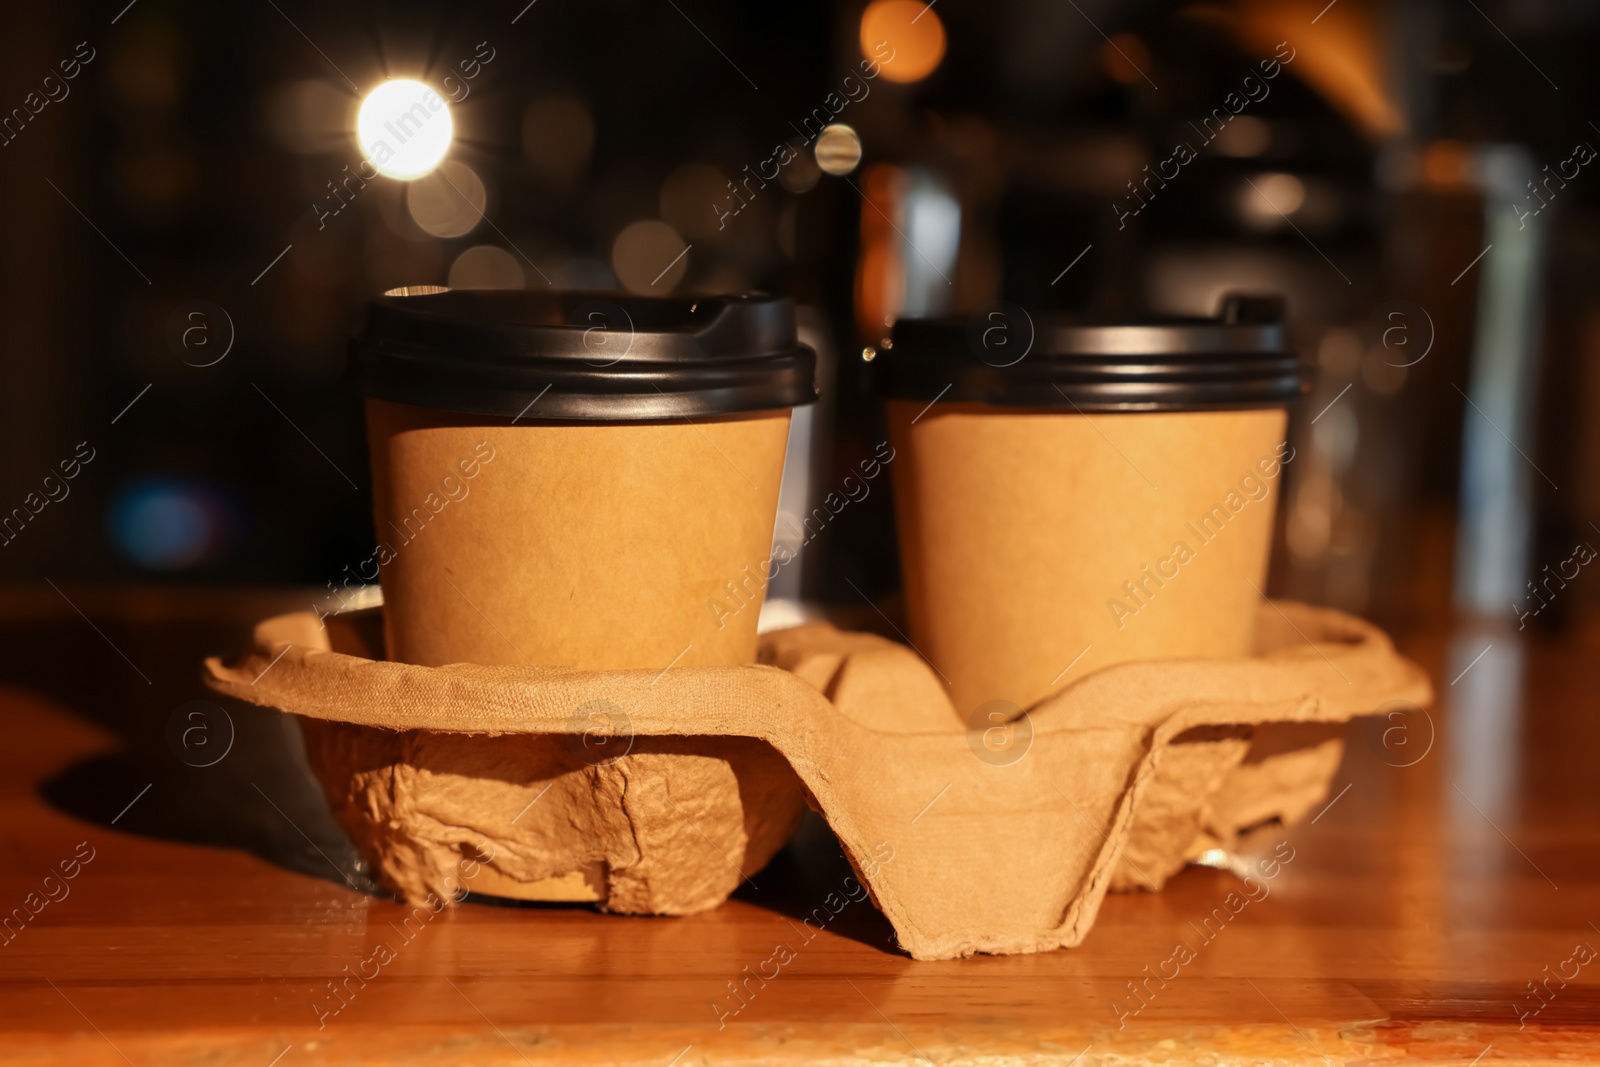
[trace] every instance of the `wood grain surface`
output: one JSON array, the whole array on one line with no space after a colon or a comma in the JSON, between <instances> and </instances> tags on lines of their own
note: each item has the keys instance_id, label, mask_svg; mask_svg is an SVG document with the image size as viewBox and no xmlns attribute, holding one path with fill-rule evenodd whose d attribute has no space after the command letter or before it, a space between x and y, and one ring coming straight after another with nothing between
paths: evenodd
<instances>
[{"instance_id":1,"label":"wood grain surface","mask_svg":"<svg viewBox=\"0 0 1600 1067\"><path fill-rule=\"evenodd\" d=\"M1329 804L1314 820L1264 839L1294 858L1227 923L1205 921L1241 883L1224 870L1191 867L1160 894L1112 895L1083 947L1041 955L917 964L894 949L888 924L864 901L828 911L849 872L825 826L815 821L721 910L679 920L612 917L578 906L473 903L434 916L376 897L306 776L295 730L278 715L208 698L197 682L200 655L233 650L255 618L308 603L294 594L45 589L0 596L0 856L0 1063L99 1064L468 1064L975 1063L1567 1063L1600 1060L1600 701L1594 692L1600 629L1579 630L1557 643L1523 643L1514 633L1455 625L1397 637L1432 674L1442 699L1430 713L1369 720L1355 728Z\"/></svg>"}]
</instances>

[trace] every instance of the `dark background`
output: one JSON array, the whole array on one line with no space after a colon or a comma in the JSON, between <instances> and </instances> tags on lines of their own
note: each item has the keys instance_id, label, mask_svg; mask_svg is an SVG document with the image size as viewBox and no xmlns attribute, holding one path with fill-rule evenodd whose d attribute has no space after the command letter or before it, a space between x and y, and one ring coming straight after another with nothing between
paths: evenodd
<instances>
[{"instance_id":1,"label":"dark background","mask_svg":"<svg viewBox=\"0 0 1600 1067\"><path fill-rule=\"evenodd\" d=\"M880 77L838 117L858 131L864 159L848 176L818 175L809 153L719 230L706 188L764 159L861 61L863 4L739 4L718 0L371 4L120 0L13 11L0 38L0 115L24 109L0 146L1 511L21 506L83 441L94 451L64 499L49 504L0 547L0 577L13 584L321 585L371 548L360 403L341 383L345 348L366 299L392 286L467 281L609 287L629 281L613 245L629 224L662 218L692 247L666 284L678 292L763 288L795 297L839 366L825 405L838 430L817 449L822 491L879 439L862 350L882 343L881 313L975 313L1002 297L1030 310L1209 312L1227 287L1286 293L1299 348L1321 373L1291 430L1301 456L1285 481L1272 589L1401 622L1456 607L1518 625L1527 581L1600 539L1600 396L1595 165L1545 189L1550 204L1519 228L1518 214L1542 203L1521 183L1600 141L1594 62L1600 5L1550 2L1077 3L940 1L918 19L943 27L947 46L935 70L908 85ZM330 186L362 158L351 133L358 97L389 75L440 82L449 73L465 86L451 158L483 182L483 215L460 237L420 229L401 183L379 177L332 217ZM895 586L887 494L876 494L807 548L806 594L848 600L847 577L875 596ZM1129 187L1282 43L1295 54L1271 88L1123 227ZM958 208L941 276L927 280L910 221ZM1584 574L1528 623L1559 626L1600 591ZM61 98L33 113L27 102L64 59L92 54ZM493 53L467 81L459 63Z\"/></svg>"}]
</instances>

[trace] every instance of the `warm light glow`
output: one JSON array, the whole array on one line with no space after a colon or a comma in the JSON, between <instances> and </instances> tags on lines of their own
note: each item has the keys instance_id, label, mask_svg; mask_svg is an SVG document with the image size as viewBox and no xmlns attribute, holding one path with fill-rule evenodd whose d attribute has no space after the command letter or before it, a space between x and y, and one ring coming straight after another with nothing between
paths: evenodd
<instances>
[{"instance_id":1,"label":"warm light glow","mask_svg":"<svg viewBox=\"0 0 1600 1067\"><path fill-rule=\"evenodd\" d=\"M891 326L905 302L906 274L894 219L901 218L908 179L904 169L885 164L876 164L865 169L861 176L862 204L859 233L860 249L855 282L858 333L864 337L878 336L882 332L876 324L883 323L885 330Z\"/></svg>"},{"instance_id":2,"label":"warm light glow","mask_svg":"<svg viewBox=\"0 0 1600 1067\"><path fill-rule=\"evenodd\" d=\"M472 168L456 160L450 160L438 167L435 171L408 184L404 190L406 207L416 225L430 235L443 238L459 237L471 232L485 217L487 195L483 181Z\"/></svg>"},{"instance_id":3,"label":"warm light glow","mask_svg":"<svg viewBox=\"0 0 1600 1067\"><path fill-rule=\"evenodd\" d=\"M393 79L372 90L362 104L357 119L357 138L364 154L378 172L392 178L408 182L431 172L446 155L452 139L453 127L448 105L436 91L422 82L408 79Z\"/></svg>"},{"instance_id":4,"label":"warm light glow","mask_svg":"<svg viewBox=\"0 0 1600 1067\"><path fill-rule=\"evenodd\" d=\"M1400 98L1402 93L1389 58L1385 25L1386 9L1380 4L1334 4L1319 17L1314 33L1308 33L1298 7L1278 0L1240 0L1232 23L1243 43L1260 57L1293 56L1286 67L1379 142L1397 136L1406 130L1406 117Z\"/></svg>"},{"instance_id":5,"label":"warm light glow","mask_svg":"<svg viewBox=\"0 0 1600 1067\"><path fill-rule=\"evenodd\" d=\"M673 227L659 220L640 220L629 225L615 239L612 251L612 268L623 287L633 292L670 293L684 276L688 268L687 252L689 247Z\"/></svg>"},{"instance_id":6,"label":"warm light glow","mask_svg":"<svg viewBox=\"0 0 1600 1067\"><path fill-rule=\"evenodd\" d=\"M815 144L814 153L819 168L830 175L841 176L852 172L862 159L862 146L859 136L853 128L845 124L832 124L823 129Z\"/></svg>"},{"instance_id":7,"label":"warm light glow","mask_svg":"<svg viewBox=\"0 0 1600 1067\"><path fill-rule=\"evenodd\" d=\"M893 82L908 83L917 81L931 74L940 65L946 49L946 35L940 19L930 6L920 0L874 0L862 15L860 38L862 52L868 61L880 64L882 76Z\"/></svg>"},{"instance_id":8,"label":"warm light glow","mask_svg":"<svg viewBox=\"0 0 1600 1067\"><path fill-rule=\"evenodd\" d=\"M1240 209L1246 223L1257 229L1271 229L1282 225L1304 205L1306 198L1305 184L1294 175L1283 173L1269 173L1255 178L1240 188Z\"/></svg>"}]
</instances>

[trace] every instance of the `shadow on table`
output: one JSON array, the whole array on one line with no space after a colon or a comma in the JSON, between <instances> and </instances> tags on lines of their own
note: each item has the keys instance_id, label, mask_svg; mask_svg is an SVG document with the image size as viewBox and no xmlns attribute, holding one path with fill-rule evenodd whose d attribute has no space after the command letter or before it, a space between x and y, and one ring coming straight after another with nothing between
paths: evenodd
<instances>
[{"instance_id":1,"label":"shadow on table","mask_svg":"<svg viewBox=\"0 0 1600 1067\"><path fill-rule=\"evenodd\" d=\"M212 695L200 682L200 664L205 655L229 652L245 643L249 626L180 619L126 622L96 617L100 638L82 617L0 620L0 682L44 699L113 733L117 743L108 751L77 760L39 783L39 793L49 805L87 822L153 838L249 852L278 866L371 893L377 892L342 829L336 824L306 763L298 728L287 715ZM59 738L13 736L20 748L48 759Z\"/></svg>"},{"instance_id":2,"label":"shadow on table","mask_svg":"<svg viewBox=\"0 0 1600 1067\"><path fill-rule=\"evenodd\" d=\"M790 945L797 950L825 935L843 937L886 952L900 954L890 922L873 906L863 884L853 871L836 837L819 814L809 811L791 842L777 853L767 867L740 885L733 897L788 917L796 938Z\"/></svg>"}]
</instances>

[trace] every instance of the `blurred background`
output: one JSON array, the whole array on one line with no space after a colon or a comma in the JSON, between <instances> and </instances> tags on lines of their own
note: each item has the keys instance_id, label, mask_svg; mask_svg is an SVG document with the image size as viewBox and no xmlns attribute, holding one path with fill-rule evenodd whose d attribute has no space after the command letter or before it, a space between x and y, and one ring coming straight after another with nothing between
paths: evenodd
<instances>
[{"instance_id":1,"label":"blurred background","mask_svg":"<svg viewBox=\"0 0 1600 1067\"><path fill-rule=\"evenodd\" d=\"M783 507L801 515L883 438L866 375L897 316L972 312L1004 299L1030 311L1211 313L1227 289L1283 292L1300 352L1320 369L1315 393L1295 412L1271 590L1411 626L1454 611L1514 630L1563 626L1600 598L1600 581L1581 572L1600 539L1600 216L1596 73L1582 58L1600 35L1600 6L1553 0L1452 0L1189 3L1031 0L769 4L708 0L340 4L117 0L46 5L12 17L0 41L0 332L6 346L0 399L0 578L12 583L323 587L372 545L360 403L342 384L346 344L369 297L402 285L617 288L653 293L762 289L793 296L824 366L824 401L798 423ZM842 601L892 592L896 575L889 497L884 491L846 509L781 577L782 593ZM387 78L420 78L448 102L454 141L439 167L408 183L365 168L355 120L363 97Z\"/></svg>"}]
</instances>

